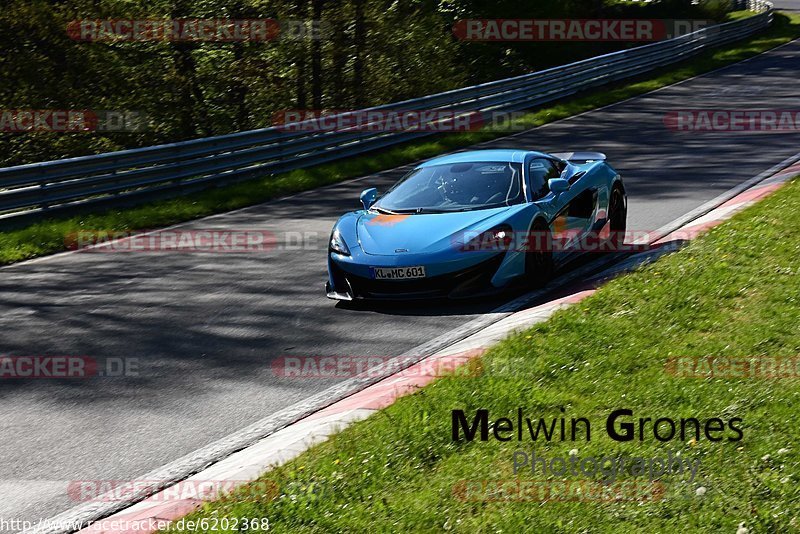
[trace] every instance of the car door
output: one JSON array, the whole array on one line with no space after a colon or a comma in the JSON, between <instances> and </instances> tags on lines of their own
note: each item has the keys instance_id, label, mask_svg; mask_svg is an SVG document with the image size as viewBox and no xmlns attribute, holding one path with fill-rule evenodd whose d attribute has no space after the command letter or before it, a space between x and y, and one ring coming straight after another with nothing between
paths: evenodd
<instances>
[{"instance_id":1,"label":"car door","mask_svg":"<svg viewBox=\"0 0 800 534\"><path fill-rule=\"evenodd\" d=\"M598 202L598 192L596 187L587 186L588 181L582 180L586 174L581 171L567 174L571 186L569 190L557 196L550 195L546 185L548 179L561 177L565 164L546 158L534 158L529 165L529 179L532 194L539 194L544 203L549 204L551 216L550 227L556 251L566 253L574 250L584 236L593 230L596 222ZM556 254L557 261L566 254Z\"/></svg>"},{"instance_id":2,"label":"car door","mask_svg":"<svg viewBox=\"0 0 800 534\"><path fill-rule=\"evenodd\" d=\"M563 254L560 238L566 227L566 218L559 218L560 201L566 193L562 194L558 198L551 194L548 185L550 179L560 177L564 167L563 163L549 158L539 157L530 160L527 165L528 182L532 202L536 204L549 221L550 231L553 236L554 251L554 259L557 263ZM555 237L558 232L559 236Z\"/></svg>"}]
</instances>

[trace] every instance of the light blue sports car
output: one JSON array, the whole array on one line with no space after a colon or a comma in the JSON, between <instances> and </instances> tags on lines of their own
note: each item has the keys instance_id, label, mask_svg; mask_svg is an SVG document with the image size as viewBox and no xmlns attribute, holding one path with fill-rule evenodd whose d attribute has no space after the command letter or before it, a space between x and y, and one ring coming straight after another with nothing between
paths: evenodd
<instances>
[{"instance_id":1,"label":"light blue sports car","mask_svg":"<svg viewBox=\"0 0 800 534\"><path fill-rule=\"evenodd\" d=\"M621 241L626 228L627 198L621 177L607 162L604 154L592 152L553 154L522 150L502 149L469 151L434 158L417 166L381 197L374 188L361 192L363 209L345 214L336 222L329 240L327 297L340 300L367 299L466 298L494 292L517 285L538 286L545 284L557 267L599 242Z\"/></svg>"}]
</instances>

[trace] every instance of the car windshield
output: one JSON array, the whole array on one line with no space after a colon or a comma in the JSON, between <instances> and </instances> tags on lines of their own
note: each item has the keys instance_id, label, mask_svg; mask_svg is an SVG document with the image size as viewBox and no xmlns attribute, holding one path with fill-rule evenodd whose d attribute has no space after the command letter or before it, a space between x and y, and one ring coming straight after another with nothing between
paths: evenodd
<instances>
[{"instance_id":1,"label":"car windshield","mask_svg":"<svg viewBox=\"0 0 800 534\"><path fill-rule=\"evenodd\" d=\"M396 213L428 213L485 209L505 206L522 202L523 198L521 184L521 165L516 163L498 162L467 162L430 166L416 169L407 175L383 196L374 206L377 211Z\"/></svg>"}]
</instances>

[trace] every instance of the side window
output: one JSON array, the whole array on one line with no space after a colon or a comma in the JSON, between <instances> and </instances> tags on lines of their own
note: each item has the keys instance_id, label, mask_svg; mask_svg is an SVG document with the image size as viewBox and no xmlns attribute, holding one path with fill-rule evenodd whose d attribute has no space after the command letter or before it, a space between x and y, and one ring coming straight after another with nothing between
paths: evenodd
<instances>
[{"instance_id":1,"label":"side window","mask_svg":"<svg viewBox=\"0 0 800 534\"><path fill-rule=\"evenodd\" d=\"M555 162L545 158L536 158L531 161L529 165L529 178L533 200L539 199L548 194L549 190L547 184L548 179L556 178L560 176L560 171Z\"/></svg>"}]
</instances>

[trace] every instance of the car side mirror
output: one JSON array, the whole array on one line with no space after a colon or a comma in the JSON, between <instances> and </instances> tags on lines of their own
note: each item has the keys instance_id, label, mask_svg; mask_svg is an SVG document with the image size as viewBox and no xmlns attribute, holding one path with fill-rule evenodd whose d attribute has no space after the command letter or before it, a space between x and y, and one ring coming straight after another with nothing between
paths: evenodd
<instances>
[{"instance_id":1,"label":"car side mirror","mask_svg":"<svg viewBox=\"0 0 800 534\"><path fill-rule=\"evenodd\" d=\"M548 186L551 192L557 195L567 191L571 188L568 180L561 178L553 178L548 181Z\"/></svg>"},{"instance_id":2,"label":"car side mirror","mask_svg":"<svg viewBox=\"0 0 800 534\"><path fill-rule=\"evenodd\" d=\"M376 188L371 188L363 190L360 196L360 200L365 210L369 210L370 208L375 202L377 200L378 192Z\"/></svg>"}]
</instances>

